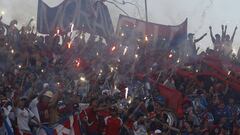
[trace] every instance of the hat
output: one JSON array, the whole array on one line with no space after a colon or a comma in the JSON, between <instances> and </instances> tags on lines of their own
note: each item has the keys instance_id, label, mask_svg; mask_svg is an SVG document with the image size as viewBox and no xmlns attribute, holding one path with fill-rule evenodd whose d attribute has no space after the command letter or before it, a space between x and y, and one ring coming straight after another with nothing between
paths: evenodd
<instances>
[{"instance_id":1,"label":"hat","mask_svg":"<svg viewBox=\"0 0 240 135\"><path fill-rule=\"evenodd\" d=\"M65 108L65 103L64 102L60 100L60 101L57 102L58 107L61 108Z\"/></svg>"},{"instance_id":2,"label":"hat","mask_svg":"<svg viewBox=\"0 0 240 135\"><path fill-rule=\"evenodd\" d=\"M73 106L75 108L79 108L79 104L78 103L74 103Z\"/></svg>"},{"instance_id":3,"label":"hat","mask_svg":"<svg viewBox=\"0 0 240 135\"><path fill-rule=\"evenodd\" d=\"M43 86L43 88L45 88L49 87L49 84L48 83L44 83Z\"/></svg>"},{"instance_id":4,"label":"hat","mask_svg":"<svg viewBox=\"0 0 240 135\"><path fill-rule=\"evenodd\" d=\"M158 129L153 132L156 134L161 134L162 132L162 131Z\"/></svg>"},{"instance_id":5,"label":"hat","mask_svg":"<svg viewBox=\"0 0 240 135\"><path fill-rule=\"evenodd\" d=\"M115 112L119 110L118 109L116 106L112 106L110 109L110 110Z\"/></svg>"},{"instance_id":6,"label":"hat","mask_svg":"<svg viewBox=\"0 0 240 135\"><path fill-rule=\"evenodd\" d=\"M20 100L27 100L27 97L26 96L22 96L21 98L20 96Z\"/></svg>"},{"instance_id":7,"label":"hat","mask_svg":"<svg viewBox=\"0 0 240 135\"><path fill-rule=\"evenodd\" d=\"M43 95L48 97L51 98L53 97L53 92L51 91L46 91Z\"/></svg>"},{"instance_id":8,"label":"hat","mask_svg":"<svg viewBox=\"0 0 240 135\"><path fill-rule=\"evenodd\" d=\"M102 91L102 95L106 95L104 94L109 95L110 95L110 90L105 89L105 90Z\"/></svg>"},{"instance_id":9,"label":"hat","mask_svg":"<svg viewBox=\"0 0 240 135\"><path fill-rule=\"evenodd\" d=\"M194 36L194 33L189 33L188 36Z\"/></svg>"}]
</instances>

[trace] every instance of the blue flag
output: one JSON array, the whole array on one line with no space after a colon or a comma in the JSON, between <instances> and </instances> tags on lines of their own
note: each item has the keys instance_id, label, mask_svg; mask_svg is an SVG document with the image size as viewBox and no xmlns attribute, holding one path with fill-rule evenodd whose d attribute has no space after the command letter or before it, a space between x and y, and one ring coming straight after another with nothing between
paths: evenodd
<instances>
[{"instance_id":1,"label":"blue flag","mask_svg":"<svg viewBox=\"0 0 240 135\"><path fill-rule=\"evenodd\" d=\"M38 4L37 25L37 29L39 33L45 34L49 34L53 32L58 28L59 28L64 31L69 31L74 23L74 29L80 29L85 31L89 33L92 33L105 37L105 38L110 36L114 34L114 30L111 18L107 7L102 1L92 2L94 0L66 0L62 2L62 3L55 7L50 7L45 3L41 0L38 0Z\"/></svg>"},{"instance_id":2,"label":"blue flag","mask_svg":"<svg viewBox=\"0 0 240 135\"><path fill-rule=\"evenodd\" d=\"M7 119L4 120L4 124L7 134L8 135L14 135L14 133L13 129L7 120Z\"/></svg>"}]
</instances>

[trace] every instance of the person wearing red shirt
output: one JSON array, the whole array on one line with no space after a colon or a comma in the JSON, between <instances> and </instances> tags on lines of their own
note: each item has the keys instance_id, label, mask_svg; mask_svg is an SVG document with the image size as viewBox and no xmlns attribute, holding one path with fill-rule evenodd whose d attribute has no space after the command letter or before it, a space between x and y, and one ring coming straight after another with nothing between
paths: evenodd
<instances>
[{"instance_id":1,"label":"person wearing red shirt","mask_svg":"<svg viewBox=\"0 0 240 135\"><path fill-rule=\"evenodd\" d=\"M111 112L111 116L106 117L105 120L106 129L105 131L105 135L120 135L120 130L123 123L121 119L118 116L118 111L116 107L111 107L110 112Z\"/></svg>"},{"instance_id":2,"label":"person wearing red shirt","mask_svg":"<svg viewBox=\"0 0 240 135\"><path fill-rule=\"evenodd\" d=\"M104 109L106 110L102 110L98 112L100 127L100 132L103 133L105 132L105 118L111 115L108 109Z\"/></svg>"},{"instance_id":3,"label":"person wearing red shirt","mask_svg":"<svg viewBox=\"0 0 240 135\"><path fill-rule=\"evenodd\" d=\"M85 128L86 128L87 135L98 135L100 134L99 123L97 112L98 108L97 110L97 98L96 100L95 98L90 101L90 106L86 109L81 112L80 117L80 119L85 123L83 123Z\"/></svg>"}]
</instances>

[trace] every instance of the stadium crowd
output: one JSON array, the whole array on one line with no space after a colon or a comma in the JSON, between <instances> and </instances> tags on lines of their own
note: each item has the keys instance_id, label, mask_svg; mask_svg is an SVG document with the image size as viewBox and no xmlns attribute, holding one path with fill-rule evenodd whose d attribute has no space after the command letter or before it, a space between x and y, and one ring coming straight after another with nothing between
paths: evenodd
<instances>
[{"instance_id":1,"label":"stadium crowd","mask_svg":"<svg viewBox=\"0 0 240 135\"><path fill-rule=\"evenodd\" d=\"M233 86L231 81L225 81L233 78L240 82L239 70L227 70L224 66L219 68L228 73L224 80L210 76L201 76L195 75L204 71L220 73L200 60L204 58L225 61L239 68L239 58L232 53L232 45L237 26L232 37L227 34L227 26L222 26L223 34L214 36L210 26L210 34L214 47L198 53L197 43L208 34L204 34L200 39L194 39L194 34L190 33L187 40L176 48L170 48L166 39L160 39L154 46L151 40L143 37L137 41L135 47L128 47L127 36L122 35L121 39L113 43L105 42L103 38L80 30L76 31L63 31L57 28L51 35L41 35L36 33L30 21L28 25L18 29L16 19L8 25L0 21L0 70L1 74L0 87L0 135L9 134L11 130L14 135L39 135L39 129L46 127L53 128L72 115L78 115L81 134L90 135L177 135L240 135L240 114L239 89ZM178 110L170 103L178 97L173 94L171 98L161 94L162 89L172 90L180 95ZM157 85L161 83L161 89Z\"/></svg>"}]
</instances>

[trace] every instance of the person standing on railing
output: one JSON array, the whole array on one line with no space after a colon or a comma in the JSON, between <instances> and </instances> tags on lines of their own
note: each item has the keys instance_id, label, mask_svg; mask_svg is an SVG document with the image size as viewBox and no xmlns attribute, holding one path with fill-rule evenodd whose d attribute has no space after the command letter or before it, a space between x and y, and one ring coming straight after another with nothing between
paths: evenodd
<instances>
[{"instance_id":1,"label":"person standing on railing","mask_svg":"<svg viewBox=\"0 0 240 135\"><path fill-rule=\"evenodd\" d=\"M223 43L221 39L221 36L218 34L216 34L214 38L214 35L213 37L212 26L209 27L211 39L214 46L214 50L220 52L218 51L222 51L222 47Z\"/></svg>"},{"instance_id":2,"label":"person standing on railing","mask_svg":"<svg viewBox=\"0 0 240 135\"><path fill-rule=\"evenodd\" d=\"M208 33L206 33L199 38L198 39L194 39L194 34L193 33L189 33L188 36L188 38L185 44L186 48L185 46L186 51L185 49L186 52L187 50L186 55L191 56L196 56L199 49L199 46L197 49L196 44L196 43L202 40L207 34Z\"/></svg>"},{"instance_id":3,"label":"person standing on railing","mask_svg":"<svg viewBox=\"0 0 240 135\"><path fill-rule=\"evenodd\" d=\"M233 52L232 47L233 42L237 29L237 25L235 28L232 36L230 37L231 36L227 34L226 36L227 25L226 27L225 25L225 29L223 33L225 33L222 38L223 42L223 52L225 56L228 56ZM222 28L223 30L223 25Z\"/></svg>"}]
</instances>

